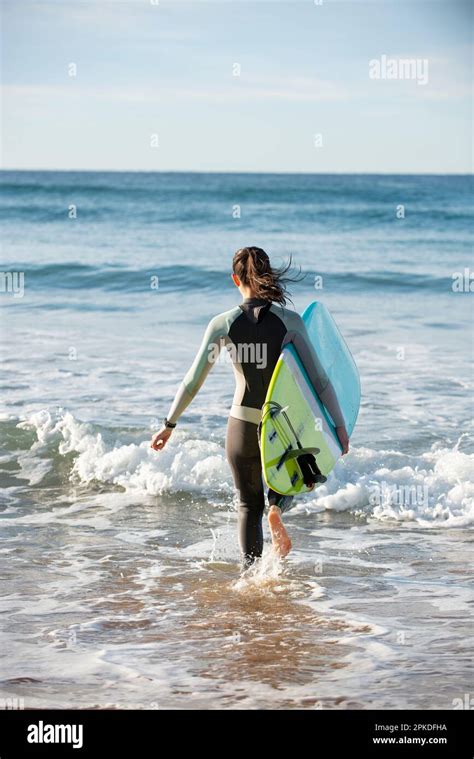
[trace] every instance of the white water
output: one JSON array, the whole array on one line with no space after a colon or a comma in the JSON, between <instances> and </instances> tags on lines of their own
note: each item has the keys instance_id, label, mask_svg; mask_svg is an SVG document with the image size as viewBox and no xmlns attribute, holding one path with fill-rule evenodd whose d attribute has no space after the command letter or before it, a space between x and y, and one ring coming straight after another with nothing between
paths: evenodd
<instances>
[{"instance_id":1,"label":"white water","mask_svg":"<svg viewBox=\"0 0 474 759\"><path fill-rule=\"evenodd\" d=\"M158 454L150 449L148 438L140 443L123 443L110 434L105 438L103 432L94 431L92 425L78 422L71 413L51 413L44 410L19 423L20 428L34 430L37 439L28 453L20 456L21 476L34 485L40 485L43 478L54 466L54 460L46 458L56 452L61 456L75 454L69 475L71 483L84 485L95 483L120 486L125 492L140 495L159 495L181 491L203 494L210 499L232 493L232 483L222 443L191 438L189 433L177 431L164 451ZM461 450L467 436L462 434L450 449L434 443L430 450L418 455L391 450L373 450L363 447L353 449L348 456L340 460L327 482L316 490L315 494L299 501L296 510L329 510L361 513L375 520L394 520L402 522L414 522L424 527L461 527L474 523L474 454L465 453Z\"/></svg>"}]
</instances>

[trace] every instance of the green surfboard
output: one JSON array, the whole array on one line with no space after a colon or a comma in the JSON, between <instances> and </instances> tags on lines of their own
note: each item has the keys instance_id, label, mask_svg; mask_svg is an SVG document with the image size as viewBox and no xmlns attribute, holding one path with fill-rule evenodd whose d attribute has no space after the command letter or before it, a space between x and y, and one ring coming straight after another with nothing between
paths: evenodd
<instances>
[{"instance_id":1,"label":"green surfboard","mask_svg":"<svg viewBox=\"0 0 474 759\"><path fill-rule=\"evenodd\" d=\"M307 451L313 454L323 482L334 467L342 452L335 430L334 423L315 391L294 346L290 343L284 347L276 365L262 410L262 422L260 436L262 465L265 481L268 487L283 495L296 495L311 490L304 483L303 474L297 456ZM360 383L357 368L348 348L328 310L322 303L314 302L305 311L302 316L310 339L321 363L333 386L345 421L347 432L351 434L357 418L360 402Z\"/></svg>"}]
</instances>

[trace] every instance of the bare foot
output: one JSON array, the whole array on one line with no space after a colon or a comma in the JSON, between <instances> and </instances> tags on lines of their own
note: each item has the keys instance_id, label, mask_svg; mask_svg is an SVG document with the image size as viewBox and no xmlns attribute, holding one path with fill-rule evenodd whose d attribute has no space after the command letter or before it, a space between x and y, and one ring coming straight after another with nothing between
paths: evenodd
<instances>
[{"instance_id":1,"label":"bare foot","mask_svg":"<svg viewBox=\"0 0 474 759\"><path fill-rule=\"evenodd\" d=\"M292 547L292 543L282 522L280 509L276 506L272 506L269 511L268 520L272 538L273 547L276 553L280 558L284 558L290 551Z\"/></svg>"}]
</instances>

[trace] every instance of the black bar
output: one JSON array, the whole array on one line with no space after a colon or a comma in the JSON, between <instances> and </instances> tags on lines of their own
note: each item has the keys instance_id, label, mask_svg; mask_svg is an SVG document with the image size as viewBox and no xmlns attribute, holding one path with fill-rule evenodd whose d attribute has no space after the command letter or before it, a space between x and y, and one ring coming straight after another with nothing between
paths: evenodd
<instances>
[{"instance_id":1,"label":"black bar","mask_svg":"<svg viewBox=\"0 0 474 759\"><path fill-rule=\"evenodd\" d=\"M417 711L362 711L308 709L304 710L275 711L211 710L204 711L130 710L14 710L0 711L0 759L14 759L37 756L114 757L133 752L132 759L174 754L188 750L192 757L208 752L212 755L234 754L240 751L246 759L265 758L273 749L280 758L285 752L291 756L307 754L311 758L331 756L408 757L455 757L459 759L473 759L472 714L469 710ZM55 743L45 742L49 737L71 741ZM32 739L43 739L42 743L28 742L28 736ZM56 731L56 726L65 726Z\"/></svg>"}]
</instances>

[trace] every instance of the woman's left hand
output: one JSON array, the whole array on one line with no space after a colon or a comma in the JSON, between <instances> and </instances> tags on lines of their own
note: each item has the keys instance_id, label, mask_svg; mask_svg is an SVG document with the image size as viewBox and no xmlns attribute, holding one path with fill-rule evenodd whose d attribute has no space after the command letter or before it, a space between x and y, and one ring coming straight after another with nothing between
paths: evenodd
<instances>
[{"instance_id":1,"label":"woman's left hand","mask_svg":"<svg viewBox=\"0 0 474 759\"><path fill-rule=\"evenodd\" d=\"M165 446L173 431L173 429L165 426L157 433L152 437L151 444L151 448L158 451L162 450Z\"/></svg>"},{"instance_id":2,"label":"woman's left hand","mask_svg":"<svg viewBox=\"0 0 474 759\"><path fill-rule=\"evenodd\" d=\"M349 438L347 434L346 428L344 426L336 427L336 433L340 442L342 449L342 455L348 454L349 448Z\"/></svg>"}]
</instances>

